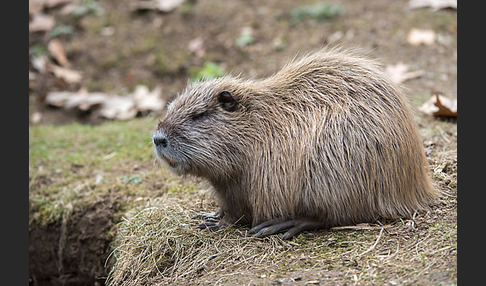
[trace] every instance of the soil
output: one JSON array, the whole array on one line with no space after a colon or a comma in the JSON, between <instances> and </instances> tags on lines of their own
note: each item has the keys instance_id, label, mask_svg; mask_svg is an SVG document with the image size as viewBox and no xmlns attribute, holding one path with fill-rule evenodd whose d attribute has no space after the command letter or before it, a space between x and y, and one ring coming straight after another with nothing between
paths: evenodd
<instances>
[{"instance_id":1,"label":"soil","mask_svg":"<svg viewBox=\"0 0 486 286\"><path fill-rule=\"evenodd\" d=\"M64 46L72 68L83 73L81 83L69 84L49 73L40 73L30 65L29 70L37 75L29 84L29 117L36 113L41 115L40 121L32 124L63 124L73 122L100 124L105 121L92 111L83 112L47 106L43 102L48 92L64 90L76 91L83 87L90 91L123 94L133 90L136 85L144 84L152 88L160 83L165 98L170 99L183 89L196 67L202 67L206 61L217 63L227 71L249 76L264 77L276 72L284 63L298 54L306 53L324 46L360 47L386 65L403 62L413 70L424 70L423 76L403 83L415 108L437 92L449 98L457 98L457 12L451 9L434 10L427 8L410 10L407 1L387 1L333 0L332 3L345 9L345 14L324 21L308 20L295 23L289 21L292 9L316 2L307 0L235 1L188 1L176 10L166 13L151 11L133 11L128 8L133 0L99 0L94 2L105 11L99 15L95 13L76 18L61 13L61 7L45 9L45 13L54 16L58 24L69 25L74 28L72 33L58 36ZM60 223L48 225L29 225L29 276L31 285L102 285L107 274L106 260L110 253L110 243L113 238L112 230L117 210L116 198L106 197L87 209L75 209ZM407 35L412 28L431 29L438 35L435 44L414 46L407 43ZM29 33L29 60L33 59L35 45L45 47L51 38L49 33ZM252 30L252 42L242 46L235 44L242 32ZM188 45L198 39L203 41L198 51L191 51ZM431 124L430 120L423 120L419 123L426 133Z\"/></svg>"},{"instance_id":2,"label":"soil","mask_svg":"<svg viewBox=\"0 0 486 286\"><path fill-rule=\"evenodd\" d=\"M107 197L84 209L74 209L63 214L62 222L45 225L30 224L29 229L29 279L31 285L95 285L104 284L104 278L106 274L106 264L110 262L108 257L111 251L110 243L114 236L110 233L114 224L114 218L118 210L116 199Z\"/></svg>"}]
</instances>

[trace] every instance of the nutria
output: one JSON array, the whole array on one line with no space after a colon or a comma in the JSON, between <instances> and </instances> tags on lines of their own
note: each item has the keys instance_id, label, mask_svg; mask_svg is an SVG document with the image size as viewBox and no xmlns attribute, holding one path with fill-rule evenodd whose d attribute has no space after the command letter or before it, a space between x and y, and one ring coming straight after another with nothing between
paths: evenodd
<instances>
[{"instance_id":1,"label":"nutria","mask_svg":"<svg viewBox=\"0 0 486 286\"><path fill-rule=\"evenodd\" d=\"M215 229L232 224L251 225L250 233L262 236L286 231L282 238L287 239L303 231L367 222L375 222L379 219L393 219L410 217L415 211L427 209L436 196L428 170L428 164L411 109L400 89L385 74L376 62L355 52L333 49L319 51L290 62L274 75L262 80L248 80L230 76L190 84L168 107L165 119L159 122L153 136L156 155L178 174L190 174L205 178L211 183L221 209L199 226Z\"/></svg>"}]
</instances>

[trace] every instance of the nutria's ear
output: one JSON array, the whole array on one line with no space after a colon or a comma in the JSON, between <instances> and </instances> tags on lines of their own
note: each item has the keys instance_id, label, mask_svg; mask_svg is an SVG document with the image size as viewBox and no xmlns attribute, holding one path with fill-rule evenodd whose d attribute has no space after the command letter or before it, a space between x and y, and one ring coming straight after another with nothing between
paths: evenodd
<instances>
[{"instance_id":1,"label":"nutria's ear","mask_svg":"<svg viewBox=\"0 0 486 286\"><path fill-rule=\"evenodd\" d=\"M218 101L222 108L226 110L227 111L231 112L235 110L237 106L238 102L236 98L228 91L222 91L218 96Z\"/></svg>"}]
</instances>

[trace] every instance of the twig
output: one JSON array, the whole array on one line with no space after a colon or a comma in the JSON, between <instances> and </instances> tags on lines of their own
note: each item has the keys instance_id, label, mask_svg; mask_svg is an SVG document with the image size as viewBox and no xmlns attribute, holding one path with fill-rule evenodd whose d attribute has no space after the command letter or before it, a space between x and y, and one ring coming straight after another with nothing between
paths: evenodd
<instances>
[{"instance_id":1,"label":"twig","mask_svg":"<svg viewBox=\"0 0 486 286\"><path fill-rule=\"evenodd\" d=\"M360 254L357 255L360 256L361 256L371 251L375 248L379 241L383 233L384 229L385 228L381 228L379 235L377 239L373 245L367 250L364 252Z\"/></svg>"},{"instance_id":2,"label":"twig","mask_svg":"<svg viewBox=\"0 0 486 286\"><path fill-rule=\"evenodd\" d=\"M386 225L380 225L376 226L366 225L359 225L343 226L339 226L333 227L330 229L331 231L338 230L368 230L381 229L385 229L391 227L390 223Z\"/></svg>"}]
</instances>

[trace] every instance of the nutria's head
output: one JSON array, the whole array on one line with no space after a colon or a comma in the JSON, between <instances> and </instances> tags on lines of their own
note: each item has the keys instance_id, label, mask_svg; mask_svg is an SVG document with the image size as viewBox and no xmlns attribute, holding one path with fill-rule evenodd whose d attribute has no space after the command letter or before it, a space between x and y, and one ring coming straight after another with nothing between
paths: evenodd
<instances>
[{"instance_id":1,"label":"nutria's head","mask_svg":"<svg viewBox=\"0 0 486 286\"><path fill-rule=\"evenodd\" d=\"M245 145L249 144L245 139L248 111L244 104L246 93L240 86L232 84L235 80L221 79L204 82L192 83L178 96L169 104L166 116L158 125L153 135L153 142L156 155L169 166L172 170L181 175L190 174L213 179L221 179L221 177L231 177L241 165Z\"/></svg>"}]
</instances>

